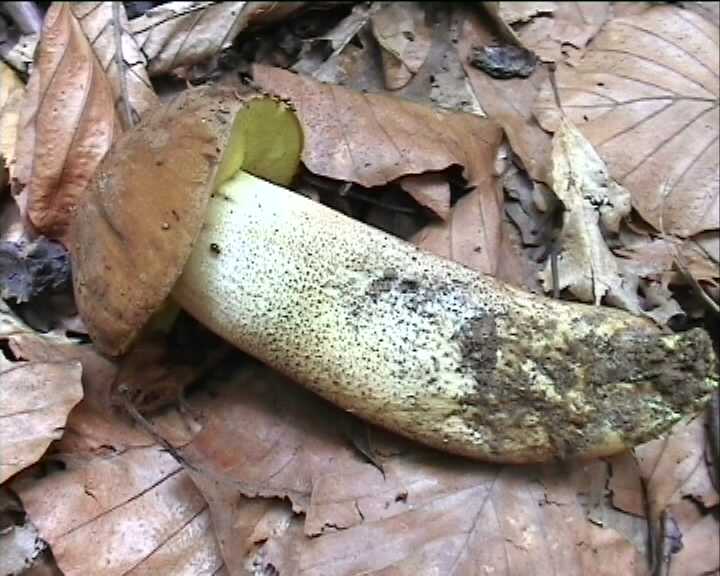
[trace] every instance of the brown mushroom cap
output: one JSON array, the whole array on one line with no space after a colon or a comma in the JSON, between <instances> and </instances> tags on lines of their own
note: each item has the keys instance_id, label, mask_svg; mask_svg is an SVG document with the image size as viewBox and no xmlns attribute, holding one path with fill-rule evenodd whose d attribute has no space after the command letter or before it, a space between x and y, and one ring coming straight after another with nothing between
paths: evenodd
<instances>
[{"instance_id":1,"label":"brown mushroom cap","mask_svg":"<svg viewBox=\"0 0 720 576\"><path fill-rule=\"evenodd\" d=\"M170 103L148 114L136 127L120 137L97 170L73 219L70 246L73 268L75 297L79 311L95 344L102 353L117 355L124 353L150 318L163 304L181 273L203 224L210 194L237 112L253 100L265 97L254 92L226 87L204 87L186 91Z\"/></svg>"}]
</instances>

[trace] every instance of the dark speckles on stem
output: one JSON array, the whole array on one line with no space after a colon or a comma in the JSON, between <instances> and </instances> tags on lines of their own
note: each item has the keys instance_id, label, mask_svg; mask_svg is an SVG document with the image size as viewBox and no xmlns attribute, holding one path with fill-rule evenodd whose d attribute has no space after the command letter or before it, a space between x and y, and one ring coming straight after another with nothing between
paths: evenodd
<instances>
[{"instance_id":1,"label":"dark speckles on stem","mask_svg":"<svg viewBox=\"0 0 720 576\"><path fill-rule=\"evenodd\" d=\"M216 256L220 255L221 251L221 250L220 246L216 243L214 243L214 242L210 244L210 250L212 254Z\"/></svg>"}]
</instances>

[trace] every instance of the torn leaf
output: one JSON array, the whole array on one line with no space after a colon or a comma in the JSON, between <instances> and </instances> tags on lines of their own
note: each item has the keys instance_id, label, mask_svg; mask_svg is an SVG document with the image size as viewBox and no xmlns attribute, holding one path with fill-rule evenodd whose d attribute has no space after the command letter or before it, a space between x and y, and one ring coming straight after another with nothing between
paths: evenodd
<instances>
[{"instance_id":1,"label":"torn leaf","mask_svg":"<svg viewBox=\"0 0 720 576\"><path fill-rule=\"evenodd\" d=\"M564 119L553 140L553 180L555 193L563 203L566 210L561 237L562 250L558 259L559 289L567 288L582 301L599 304L605 295L627 302L627 297L615 258L605 242L603 231L618 232L620 220L630 213L630 194L610 178L604 164L592 147L568 119ZM544 289L549 292L552 288L552 273L549 261L543 274Z\"/></svg>"},{"instance_id":2,"label":"torn leaf","mask_svg":"<svg viewBox=\"0 0 720 576\"><path fill-rule=\"evenodd\" d=\"M39 460L52 441L61 437L69 411L84 397L81 382L81 366L79 362L41 363L42 362L9 364L5 361L5 365L0 374L0 479L0 483Z\"/></svg>"},{"instance_id":3,"label":"torn leaf","mask_svg":"<svg viewBox=\"0 0 720 576\"><path fill-rule=\"evenodd\" d=\"M284 18L303 7L304 2L167 2L147 11L141 16L130 21L130 28L140 48L149 61L148 70L151 76L165 74L179 67L198 63L218 53L223 49L231 45L236 36L250 24L270 23Z\"/></svg>"},{"instance_id":4,"label":"torn leaf","mask_svg":"<svg viewBox=\"0 0 720 576\"><path fill-rule=\"evenodd\" d=\"M432 43L431 28L425 23L426 13L425 5L413 2L389 3L372 15L372 30L375 37L382 49L382 56L386 87L390 90L396 90L406 85L419 70L427 58Z\"/></svg>"}]
</instances>

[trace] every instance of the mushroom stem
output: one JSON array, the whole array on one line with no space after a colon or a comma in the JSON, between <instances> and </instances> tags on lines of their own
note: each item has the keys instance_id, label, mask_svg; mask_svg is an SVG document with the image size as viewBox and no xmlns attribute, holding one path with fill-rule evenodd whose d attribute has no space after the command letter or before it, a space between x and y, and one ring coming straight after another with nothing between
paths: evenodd
<instances>
[{"instance_id":1,"label":"mushroom stem","mask_svg":"<svg viewBox=\"0 0 720 576\"><path fill-rule=\"evenodd\" d=\"M666 336L648 321L617 310L562 302L540 297L509 287L460 265L420 251L413 246L287 190L240 171L211 195L205 223L183 272L172 293L177 302L208 328L344 409L381 426L446 451L491 461L528 462L578 455L589 457L611 454L661 434L682 417L698 412L718 383L710 340L702 330Z\"/></svg>"}]
</instances>

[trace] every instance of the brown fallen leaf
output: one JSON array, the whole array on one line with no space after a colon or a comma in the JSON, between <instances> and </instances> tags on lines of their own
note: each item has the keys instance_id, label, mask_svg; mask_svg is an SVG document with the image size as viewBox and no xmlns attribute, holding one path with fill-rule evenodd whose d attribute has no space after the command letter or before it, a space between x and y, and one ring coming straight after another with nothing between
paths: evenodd
<instances>
[{"instance_id":1,"label":"brown fallen leaf","mask_svg":"<svg viewBox=\"0 0 720 576\"><path fill-rule=\"evenodd\" d=\"M10 177L14 176L16 155L15 150L19 119L19 112L25 91L22 83L15 72L3 62L0 62L0 155L9 170Z\"/></svg>"},{"instance_id":2,"label":"brown fallen leaf","mask_svg":"<svg viewBox=\"0 0 720 576\"><path fill-rule=\"evenodd\" d=\"M536 66L535 71L527 78L495 79L473 66L469 62L473 46L493 45L494 36L486 21L476 14L466 12L461 22L462 31L457 50L475 95L486 114L504 128L513 151L519 158L523 166L534 180L550 183L549 176L551 141L549 136L540 126L532 114L532 106L537 93L548 77L547 69L542 66Z\"/></svg>"},{"instance_id":3,"label":"brown fallen leaf","mask_svg":"<svg viewBox=\"0 0 720 576\"><path fill-rule=\"evenodd\" d=\"M26 512L44 540L49 543L59 567L65 575L108 574L143 574L216 575L222 566L205 502L180 464L141 429L132 425L104 401L111 384L95 371L94 378L84 383L89 395L73 411L68 421L65 436L55 445L54 458L65 465L44 477L21 477L11 486L21 499ZM174 410L155 417L152 425L174 444L184 444L192 436L183 419Z\"/></svg>"},{"instance_id":4,"label":"brown fallen leaf","mask_svg":"<svg viewBox=\"0 0 720 576\"><path fill-rule=\"evenodd\" d=\"M99 455L83 460L76 458L67 461L67 469L28 484L14 486L28 514L44 539L50 544L59 567L65 575L108 574L124 574L131 570L139 574L213 575L222 565L211 528L207 506L182 467L156 446L133 446L124 451L103 457Z\"/></svg>"},{"instance_id":5,"label":"brown fallen leaf","mask_svg":"<svg viewBox=\"0 0 720 576\"><path fill-rule=\"evenodd\" d=\"M594 473L582 464L516 468L485 465L423 449L370 428L369 444L377 462L373 463L353 450L343 431L348 429L348 416L253 361L212 387L212 397L191 404L208 418L205 428L181 452L193 466L192 477L208 501L223 555L229 567L253 564L259 570L273 566L281 575L348 575L362 573L414 574L423 573L474 575L491 568L495 574L646 574L642 556L626 538L612 528L597 528L587 521L577 492ZM246 497L259 495L288 498L304 518Z\"/></svg>"},{"instance_id":6,"label":"brown fallen leaf","mask_svg":"<svg viewBox=\"0 0 720 576\"><path fill-rule=\"evenodd\" d=\"M340 56L349 44L370 20L371 15L381 7L377 3L369 6L362 4L356 4L350 13L331 29L315 38L305 40L297 60L291 68L292 71L313 77L318 80L336 83L332 78L338 79L342 67L338 61Z\"/></svg>"},{"instance_id":7,"label":"brown fallen leaf","mask_svg":"<svg viewBox=\"0 0 720 576\"><path fill-rule=\"evenodd\" d=\"M55 3L49 9L45 19L42 41L36 53L34 69L27 86L27 94L21 113L17 157L16 178L26 187L23 193L27 198L27 216L38 231L52 238L63 239L74 207L96 167L109 148L120 127L114 108L114 100L111 87L103 70L71 9L70 3Z\"/></svg>"},{"instance_id":8,"label":"brown fallen leaf","mask_svg":"<svg viewBox=\"0 0 720 576\"><path fill-rule=\"evenodd\" d=\"M499 2L499 16L509 24L514 26L514 30L523 45L537 54L542 61L554 62L578 57L588 43L609 17L611 8L609 2Z\"/></svg>"},{"instance_id":9,"label":"brown fallen leaf","mask_svg":"<svg viewBox=\"0 0 720 576\"><path fill-rule=\"evenodd\" d=\"M295 107L304 129L305 143L302 159L306 167L315 174L368 187L383 185L405 176L442 171L454 166L463 167L463 176L475 193L465 197L465 205L473 209L473 235L466 242L472 246L454 257L464 264L490 274L495 274L501 241L502 197L494 171L495 156L502 139L502 131L494 122L468 114L442 111L403 100L379 95L358 93L341 87L322 84L277 68L254 66L254 80L262 88L289 100Z\"/></svg>"},{"instance_id":10,"label":"brown fallen leaf","mask_svg":"<svg viewBox=\"0 0 720 576\"><path fill-rule=\"evenodd\" d=\"M130 31L124 5L110 2L72 2L72 11L90 42L92 48L106 73L113 91L117 116L122 120L125 130L137 123L144 112L158 104L159 100L151 84L146 70L147 60L139 48L134 37Z\"/></svg>"},{"instance_id":11,"label":"brown fallen leaf","mask_svg":"<svg viewBox=\"0 0 720 576\"><path fill-rule=\"evenodd\" d=\"M422 174L406 176L401 178L399 182L400 186L420 204L428 208L439 217L443 221L447 220L450 214L451 206L451 194L450 185L446 176L440 173L426 173Z\"/></svg>"},{"instance_id":12,"label":"brown fallen leaf","mask_svg":"<svg viewBox=\"0 0 720 576\"><path fill-rule=\"evenodd\" d=\"M140 48L148 60L148 71L151 76L165 74L179 67L194 64L206 59L231 45L236 36L250 24L265 24L284 19L304 6L305 2L217 2L169 2L153 8L130 22L130 28Z\"/></svg>"},{"instance_id":13,"label":"brown fallen leaf","mask_svg":"<svg viewBox=\"0 0 720 576\"><path fill-rule=\"evenodd\" d=\"M595 38L576 67L560 66L557 73L558 92L565 112L595 147L608 166L613 177L631 192L633 206L647 222L663 233L685 237L718 228L719 194L720 187L718 134L720 130L718 67L720 63L717 47L720 36L718 28L693 12L674 6L654 6L640 15L610 20ZM534 111L544 128L555 131L561 120L549 82L540 93Z\"/></svg>"},{"instance_id":14,"label":"brown fallen leaf","mask_svg":"<svg viewBox=\"0 0 720 576\"><path fill-rule=\"evenodd\" d=\"M705 431L702 417L697 417L688 424L676 426L673 434L667 439L653 441L635 450L637 461L645 484L648 501L649 519L655 527L655 546L653 559L657 567L661 565L672 574L708 574L720 569L720 534L717 517L712 515L720 503L720 496L713 485L704 453ZM672 537L682 543L681 549L667 541Z\"/></svg>"},{"instance_id":15,"label":"brown fallen leaf","mask_svg":"<svg viewBox=\"0 0 720 576\"><path fill-rule=\"evenodd\" d=\"M0 442L0 483L39 460L53 440L61 437L69 411L84 397L81 382L81 365L77 362L45 363L35 362L13 365L4 360L0 366Z\"/></svg>"},{"instance_id":16,"label":"brown fallen leaf","mask_svg":"<svg viewBox=\"0 0 720 576\"><path fill-rule=\"evenodd\" d=\"M396 90L406 85L419 70L427 59L432 43L431 30L425 21L425 6L415 2L392 3L382 7L371 16L372 30L375 37L382 49L381 53L385 78L385 85L390 90Z\"/></svg>"}]
</instances>

